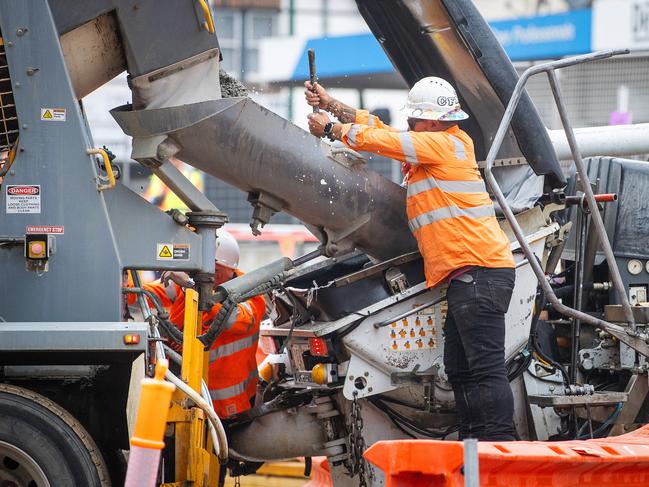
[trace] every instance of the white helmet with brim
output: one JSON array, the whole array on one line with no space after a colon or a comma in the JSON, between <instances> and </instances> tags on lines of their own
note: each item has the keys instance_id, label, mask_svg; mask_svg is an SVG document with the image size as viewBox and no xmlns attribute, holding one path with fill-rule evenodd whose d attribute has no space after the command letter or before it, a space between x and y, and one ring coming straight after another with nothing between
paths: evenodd
<instances>
[{"instance_id":1,"label":"white helmet with brim","mask_svg":"<svg viewBox=\"0 0 649 487\"><path fill-rule=\"evenodd\" d=\"M215 253L215 263L222 266L232 269L236 269L239 265L240 251L238 243L234 237L227 231L223 229L218 229L217 234Z\"/></svg>"},{"instance_id":2,"label":"white helmet with brim","mask_svg":"<svg viewBox=\"0 0 649 487\"><path fill-rule=\"evenodd\" d=\"M427 77L418 81L409 92L407 102L400 112L410 118L445 121L460 121L469 118L468 114L462 110L459 101L457 94L453 86L442 78L434 77Z\"/></svg>"}]
</instances>

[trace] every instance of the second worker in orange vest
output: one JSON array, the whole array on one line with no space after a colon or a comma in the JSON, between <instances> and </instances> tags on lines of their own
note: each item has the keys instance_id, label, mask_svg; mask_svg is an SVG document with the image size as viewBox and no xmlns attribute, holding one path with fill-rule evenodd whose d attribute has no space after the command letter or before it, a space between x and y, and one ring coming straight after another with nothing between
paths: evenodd
<instances>
[{"instance_id":1,"label":"second worker in orange vest","mask_svg":"<svg viewBox=\"0 0 649 487\"><path fill-rule=\"evenodd\" d=\"M511 299L515 278L514 263L509 242L496 220L494 208L476 163L472 139L457 124L469 116L461 109L455 89L442 78L428 77L417 82L410 91L407 104L402 110L408 118L409 131L400 131L386 125L367 111L354 109L333 98L318 84L305 83L307 103L332 113L342 123L333 123L324 112L309 114L309 130L316 136L342 141L352 149L376 153L402 162L407 184L407 217L423 258L428 288L447 282L448 315L446 319L444 361L446 373L453 388L460 420L460 438L472 437L488 440L514 440L516 435L513 424L513 397L506 374L504 353L505 333L505 315Z\"/></svg>"},{"instance_id":2,"label":"second worker in orange vest","mask_svg":"<svg viewBox=\"0 0 649 487\"><path fill-rule=\"evenodd\" d=\"M238 305L227 321L225 327L212 346L209 353L208 386L216 413L221 418L227 418L251 408L251 402L255 397L258 378L256 355L261 321L265 312L265 299L261 296L256 296ZM191 284L185 273L165 273L162 280L143 285L146 289L155 293L160 299L164 307L168 309L170 316L170 321L180 329L183 327L185 298L183 288ZM239 247L234 237L224 230L219 230L215 255L215 287L243 273L237 269L239 258ZM207 330L222 306L218 304L202 316L203 333Z\"/></svg>"}]
</instances>

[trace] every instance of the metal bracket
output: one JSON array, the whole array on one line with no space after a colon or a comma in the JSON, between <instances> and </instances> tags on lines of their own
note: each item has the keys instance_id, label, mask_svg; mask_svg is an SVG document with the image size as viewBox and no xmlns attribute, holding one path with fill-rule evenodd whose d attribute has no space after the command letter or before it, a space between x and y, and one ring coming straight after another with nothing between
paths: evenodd
<instances>
[{"instance_id":1,"label":"metal bracket","mask_svg":"<svg viewBox=\"0 0 649 487\"><path fill-rule=\"evenodd\" d=\"M388 286L393 294L403 293L410 287L406 276L402 273L400 269L395 267L391 267L385 271L385 279Z\"/></svg>"},{"instance_id":2,"label":"metal bracket","mask_svg":"<svg viewBox=\"0 0 649 487\"><path fill-rule=\"evenodd\" d=\"M345 242L346 239L353 233L369 222L371 217L368 213L358 219L346 228L338 232L334 232L326 228L324 230L328 240L324 246L324 255L331 257L338 254L349 252L354 250L355 248L352 242Z\"/></svg>"},{"instance_id":3,"label":"metal bracket","mask_svg":"<svg viewBox=\"0 0 649 487\"><path fill-rule=\"evenodd\" d=\"M353 168L354 167L366 164L366 160L361 154L354 150L350 148L346 147L336 147L331 149L331 153L332 157L335 161L343 164ZM344 158L336 157L340 155Z\"/></svg>"},{"instance_id":4,"label":"metal bracket","mask_svg":"<svg viewBox=\"0 0 649 487\"><path fill-rule=\"evenodd\" d=\"M608 406L626 402L628 397L626 392L600 392L586 395L528 395L529 402L540 407L550 407L559 408L577 406Z\"/></svg>"},{"instance_id":5,"label":"metal bracket","mask_svg":"<svg viewBox=\"0 0 649 487\"><path fill-rule=\"evenodd\" d=\"M278 198L262 192L249 192L247 200L250 202L254 209L253 214L250 221L250 225L253 235L257 236L261 235L261 231L259 230L259 226L264 227L270 220L272 216L286 207L286 203Z\"/></svg>"},{"instance_id":6,"label":"metal bracket","mask_svg":"<svg viewBox=\"0 0 649 487\"><path fill-rule=\"evenodd\" d=\"M390 374L390 378L392 386L429 384L433 382L435 378L439 376L440 364L436 363L427 369L419 372L420 364L416 364L412 371L404 372L394 372Z\"/></svg>"}]
</instances>

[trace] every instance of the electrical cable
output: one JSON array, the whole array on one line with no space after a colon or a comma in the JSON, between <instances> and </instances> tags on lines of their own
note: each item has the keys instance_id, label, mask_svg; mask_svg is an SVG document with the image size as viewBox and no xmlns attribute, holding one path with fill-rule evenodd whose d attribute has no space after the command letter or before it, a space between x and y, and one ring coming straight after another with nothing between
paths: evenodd
<instances>
[{"instance_id":1,"label":"electrical cable","mask_svg":"<svg viewBox=\"0 0 649 487\"><path fill-rule=\"evenodd\" d=\"M594 438L605 431L607 427L611 425L617 418L620 413L623 406L623 402L619 402L614 410L611 414L592 434ZM580 428L577 434L576 439L583 439L590 438L590 434L586 435L583 434L583 430L585 429L588 424L587 420Z\"/></svg>"},{"instance_id":2,"label":"electrical cable","mask_svg":"<svg viewBox=\"0 0 649 487\"><path fill-rule=\"evenodd\" d=\"M447 436L458 429L459 425L452 426L443 430L434 430L427 428L423 428L415 424L409 419L389 406L380 398L369 398L370 402L387 415L393 420L397 421L414 432L422 436L433 438L442 438Z\"/></svg>"}]
</instances>

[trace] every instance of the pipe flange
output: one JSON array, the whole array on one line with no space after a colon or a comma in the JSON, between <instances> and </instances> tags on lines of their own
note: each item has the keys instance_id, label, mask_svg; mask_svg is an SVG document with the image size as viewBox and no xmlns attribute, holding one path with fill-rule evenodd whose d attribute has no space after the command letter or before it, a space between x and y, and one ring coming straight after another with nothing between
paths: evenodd
<instances>
[{"instance_id":1,"label":"pipe flange","mask_svg":"<svg viewBox=\"0 0 649 487\"><path fill-rule=\"evenodd\" d=\"M196 272L193 277L195 284L213 283L214 278L214 274L212 273L206 273Z\"/></svg>"},{"instance_id":2,"label":"pipe flange","mask_svg":"<svg viewBox=\"0 0 649 487\"><path fill-rule=\"evenodd\" d=\"M189 220L189 224L194 227L213 228L217 229L223 227L229 220L226 213L219 211L193 211L186 214Z\"/></svg>"}]
</instances>

